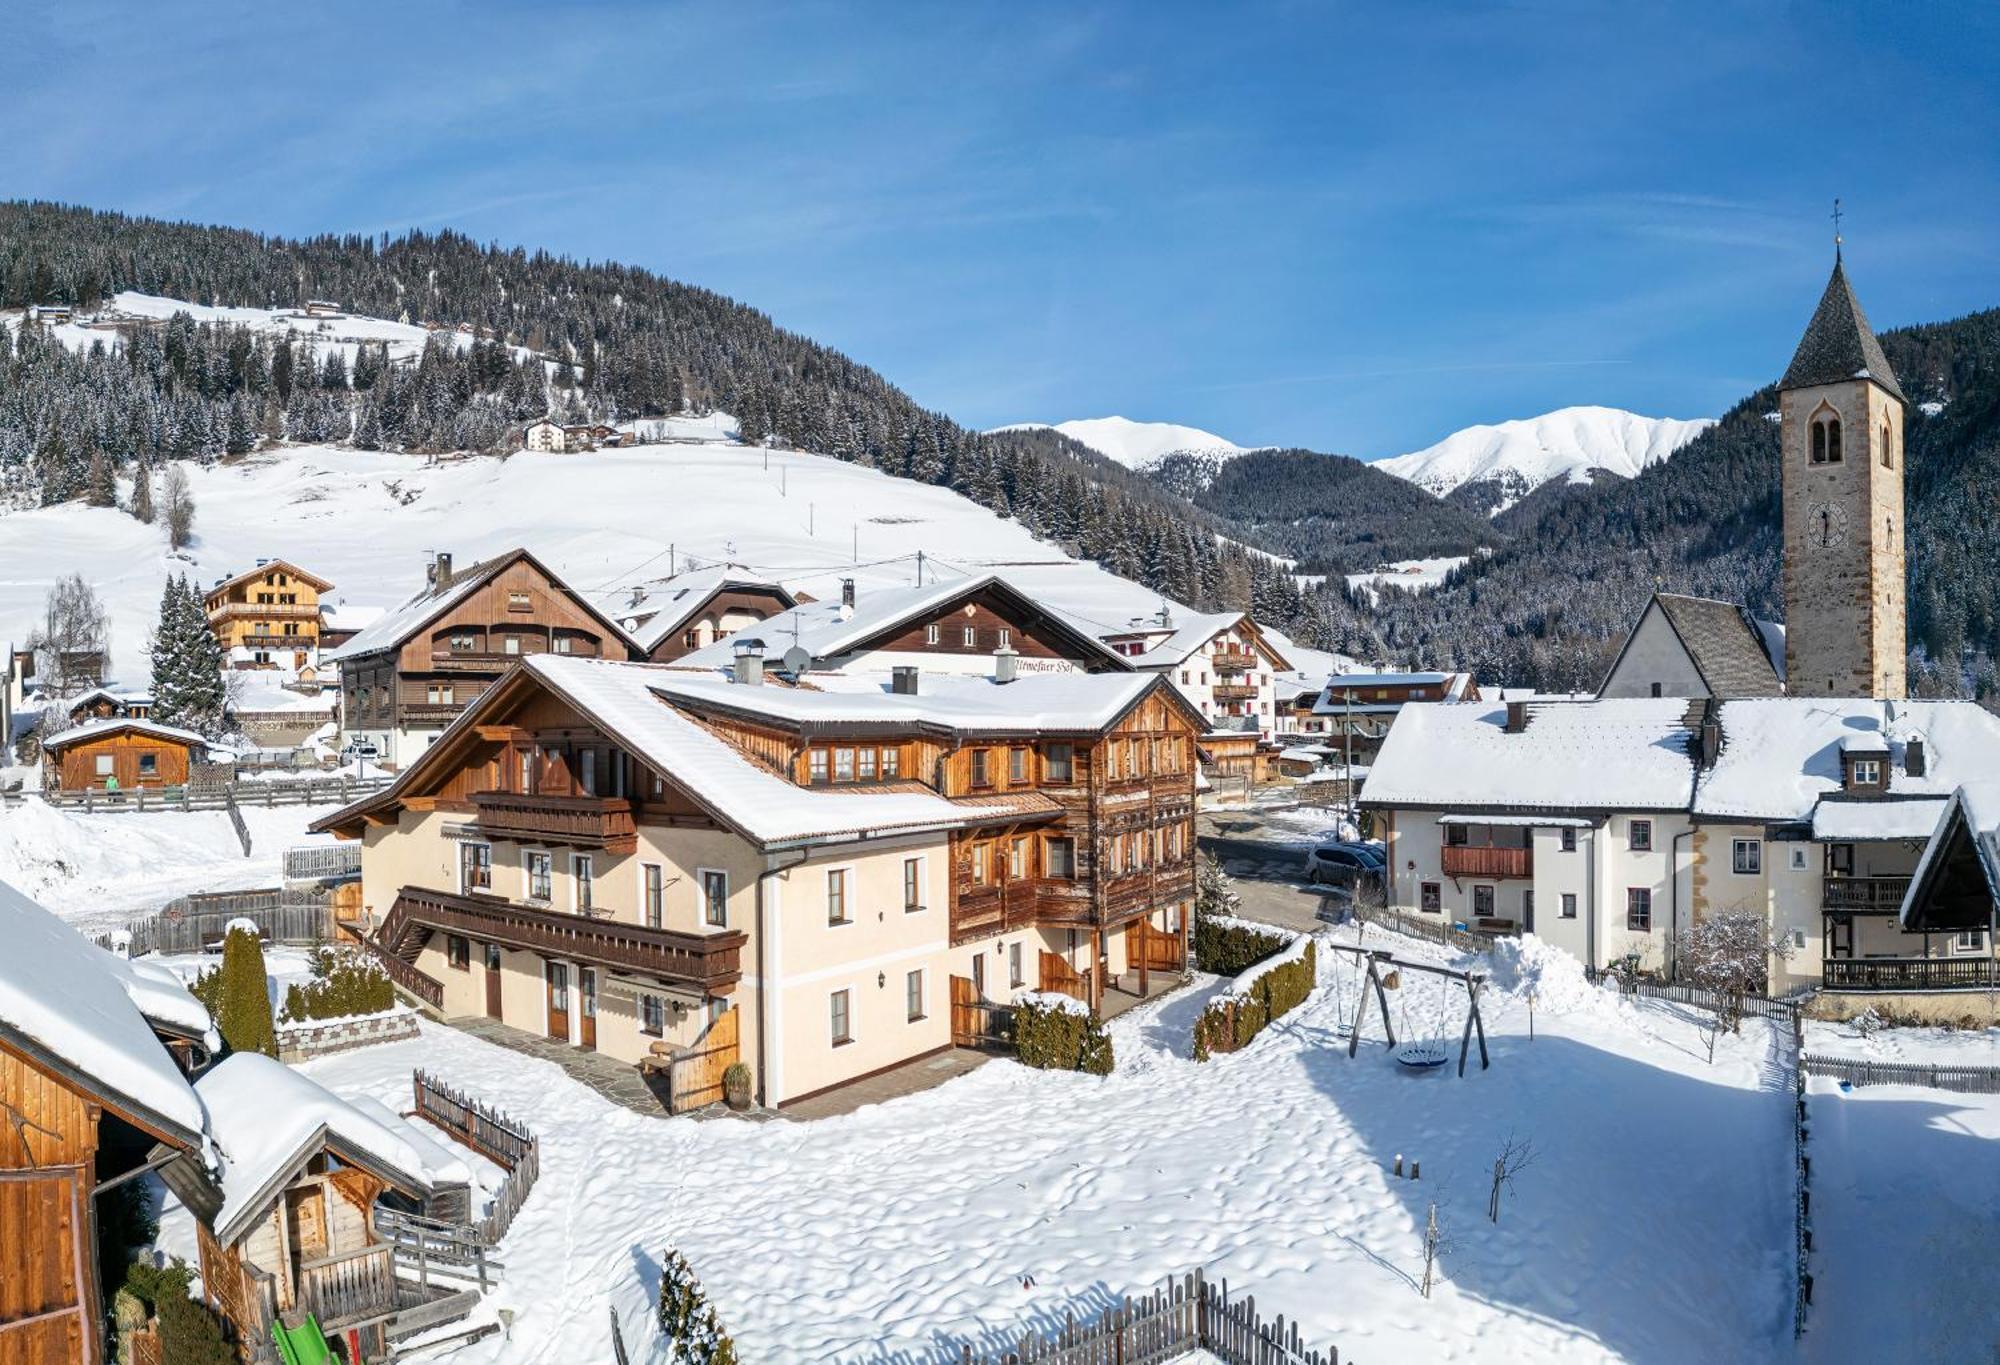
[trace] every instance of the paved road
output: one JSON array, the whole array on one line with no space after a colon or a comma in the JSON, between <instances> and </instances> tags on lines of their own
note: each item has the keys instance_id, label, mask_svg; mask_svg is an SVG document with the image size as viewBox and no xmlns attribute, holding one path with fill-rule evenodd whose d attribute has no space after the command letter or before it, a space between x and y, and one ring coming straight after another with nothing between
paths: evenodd
<instances>
[{"instance_id":1,"label":"paved road","mask_svg":"<svg viewBox=\"0 0 2000 1365\"><path fill-rule=\"evenodd\" d=\"M1322 902L1322 889L1309 886L1303 879L1306 844L1298 841L1297 832L1273 830L1252 811L1206 812L1198 818L1198 840L1201 850L1217 858L1231 878L1242 905L1242 916L1298 930L1311 930L1325 926L1315 916Z\"/></svg>"}]
</instances>

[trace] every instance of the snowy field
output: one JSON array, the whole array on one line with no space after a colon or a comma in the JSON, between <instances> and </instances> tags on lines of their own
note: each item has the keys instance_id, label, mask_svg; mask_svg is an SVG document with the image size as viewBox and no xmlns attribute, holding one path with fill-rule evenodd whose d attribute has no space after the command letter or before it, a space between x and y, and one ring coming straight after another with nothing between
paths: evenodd
<instances>
[{"instance_id":1,"label":"snowy field","mask_svg":"<svg viewBox=\"0 0 2000 1365\"><path fill-rule=\"evenodd\" d=\"M925 578L995 571L1107 630L1159 609L1159 596L1063 553L951 491L831 459L718 444L647 446L574 455L519 453L507 458L462 457L433 464L418 456L302 445L264 452L228 464L188 467L197 508L196 540L183 557L169 555L159 528L80 502L0 513L0 641L23 638L40 616L48 588L61 574L82 572L110 608L115 680L135 686L150 682L145 650L167 574L189 573L202 585L251 567L258 558L283 557L334 582L330 601L360 607L394 606L421 588L428 553L449 550L461 566L518 545L529 547L580 590L603 593L667 575L669 566L732 559L822 599L837 593L842 576L855 576L861 589L914 583L917 551L926 551Z\"/></svg>"},{"instance_id":2,"label":"snowy field","mask_svg":"<svg viewBox=\"0 0 2000 1365\"><path fill-rule=\"evenodd\" d=\"M1808 1020L1805 1025L1804 1051L1816 1055L1877 1063L1967 1066L2000 1066L2000 1026L1981 1029L1955 1029L1936 1027L1859 1028L1852 1021L1842 1023Z\"/></svg>"},{"instance_id":3,"label":"snowy field","mask_svg":"<svg viewBox=\"0 0 2000 1365\"><path fill-rule=\"evenodd\" d=\"M1994 1233L2000 1205L2000 1096L1961 1094L1910 1086L1870 1086L1844 1091L1832 1080L1808 1078L1815 1249L1810 1265L1815 1278L1813 1304L1800 1358L1816 1362L1864 1361L1889 1365L2000 1361L2000 1299L1993 1294Z\"/></svg>"},{"instance_id":4,"label":"snowy field","mask_svg":"<svg viewBox=\"0 0 2000 1365\"><path fill-rule=\"evenodd\" d=\"M226 811L88 814L26 801L0 805L0 878L81 929L96 933L159 909L169 900L195 892L278 886L282 876L282 852L289 846L327 841L328 836L306 834L306 826L332 808L295 806L264 809L244 806L242 813L252 838L252 856L245 858Z\"/></svg>"},{"instance_id":5,"label":"snowy field","mask_svg":"<svg viewBox=\"0 0 2000 1365\"><path fill-rule=\"evenodd\" d=\"M544 1137L543 1176L502 1249L509 1278L480 1311L513 1310L513 1333L435 1359L539 1364L608 1358L607 1302L644 1360L660 1253L679 1249L703 1277L747 1360L945 1361L967 1343L994 1350L1013 1335L1201 1265L1359 1361L1758 1361L1789 1353L1790 1095L1775 1035L1753 1022L1707 1063L1691 1015L1588 988L1574 966L1529 950L1505 957L1485 1008L1495 1065L1488 1073L1407 1075L1372 1041L1350 1062L1340 1033L1359 995L1351 968L1323 967L1321 990L1242 1053L1198 1065L1187 1058L1188 1030L1213 981L1116 1020L1117 1073L1104 1080L996 1062L931 1091L815 1124L668 1120L622 1111L543 1064L428 1024L423 1038L320 1060L305 1069L333 1089L407 1108L411 1068L421 1065L524 1118ZM1461 1014L1426 976L1409 973L1392 1006L1409 1034L1455 1029ZM1485 1221L1491 1164L1511 1135L1532 1142L1536 1156L1506 1197L1498 1226ZM1421 1226L1434 1199L1448 1244L1432 1299L1421 1297ZM1420 1182L1390 1174L1397 1153L1422 1164ZM1532 1043L1524 997L1531 983L1537 995ZM1409 957L1438 950L1403 940Z\"/></svg>"},{"instance_id":6,"label":"snowy field","mask_svg":"<svg viewBox=\"0 0 2000 1365\"><path fill-rule=\"evenodd\" d=\"M1374 571L1346 575L1346 581L1351 591L1368 594L1371 600L1378 587L1388 585L1415 592L1439 587L1451 571L1468 563L1469 555L1399 561L1388 564Z\"/></svg>"}]
</instances>

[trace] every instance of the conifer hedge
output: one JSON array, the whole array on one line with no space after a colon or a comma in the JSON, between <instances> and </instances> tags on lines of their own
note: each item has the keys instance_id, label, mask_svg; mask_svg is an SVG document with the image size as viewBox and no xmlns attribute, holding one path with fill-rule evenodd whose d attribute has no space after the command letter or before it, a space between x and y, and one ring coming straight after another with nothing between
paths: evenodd
<instances>
[{"instance_id":1,"label":"conifer hedge","mask_svg":"<svg viewBox=\"0 0 2000 1365\"><path fill-rule=\"evenodd\" d=\"M1213 1053L1235 1051L1247 1045L1264 1027L1302 1003L1316 986L1316 945L1308 941L1299 957L1276 965L1254 978L1245 995L1217 998L1206 1007L1196 1021L1193 1034L1193 1054L1196 1061L1207 1060Z\"/></svg>"},{"instance_id":2,"label":"conifer hedge","mask_svg":"<svg viewBox=\"0 0 2000 1365\"><path fill-rule=\"evenodd\" d=\"M1108 1075L1114 1068L1113 1044L1101 1021L1083 1009L1073 1009L1057 1003L1044 1003L1029 999L1014 1006L1014 1034L1018 1058L1026 1065L1039 1069L1068 1069L1096 1075Z\"/></svg>"}]
</instances>

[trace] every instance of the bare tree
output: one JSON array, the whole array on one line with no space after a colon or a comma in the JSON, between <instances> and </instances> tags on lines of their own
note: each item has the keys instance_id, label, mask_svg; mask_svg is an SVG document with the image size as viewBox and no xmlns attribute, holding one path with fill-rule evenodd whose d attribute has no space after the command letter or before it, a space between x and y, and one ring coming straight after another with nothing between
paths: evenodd
<instances>
[{"instance_id":1,"label":"bare tree","mask_svg":"<svg viewBox=\"0 0 2000 1365\"><path fill-rule=\"evenodd\" d=\"M1765 987L1771 955L1784 956L1788 946L1772 941L1763 914L1738 908L1705 917L1692 924L1682 937L1678 957L1679 976L1688 983L1718 996L1717 1025L1733 1033L1739 1030L1746 994L1761 993ZM1714 1043L1711 1038L1709 1051L1712 1062Z\"/></svg>"},{"instance_id":2,"label":"bare tree","mask_svg":"<svg viewBox=\"0 0 2000 1365\"><path fill-rule=\"evenodd\" d=\"M67 701L101 681L110 646L108 615L91 586L79 573L60 578L47 593L43 620L28 637L27 646L34 652L37 676L42 680L47 699L37 733L47 737L68 726Z\"/></svg>"},{"instance_id":3,"label":"bare tree","mask_svg":"<svg viewBox=\"0 0 2000 1365\"><path fill-rule=\"evenodd\" d=\"M188 477L182 464L176 462L169 465L163 482L162 501L170 546L176 550L183 549L191 542L195 517L195 505Z\"/></svg>"},{"instance_id":4,"label":"bare tree","mask_svg":"<svg viewBox=\"0 0 2000 1365\"><path fill-rule=\"evenodd\" d=\"M1489 1199L1489 1220L1497 1224L1503 1187L1511 1190L1515 1175L1533 1163L1535 1156L1532 1140L1518 1139L1510 1132L1500 1157L1495 1160L1493 1171L1493 1181Z\"/></svg>"}]
</instances>

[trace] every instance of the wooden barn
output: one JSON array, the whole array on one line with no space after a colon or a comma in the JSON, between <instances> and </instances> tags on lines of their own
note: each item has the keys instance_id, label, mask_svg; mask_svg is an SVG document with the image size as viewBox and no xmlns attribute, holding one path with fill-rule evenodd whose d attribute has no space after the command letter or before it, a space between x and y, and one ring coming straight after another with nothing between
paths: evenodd
<instances>
[{"instance_id":1,"label":"wooden barn","mask_svg":"<svg viewBox=\"0 0 2000 1365\"><path fill-rule=\"evenodd\" d=\"M124 965L4 883L0 886L0 1081L0 1344L0 1365L98 1365L110 1356L102 1333L104 1286L99 1285L95 1196L144 1166L147 1149L199 1154L203 1121L201 1105L134 997L146 986L118 970Z\"/></svg>"},{"instance_id":2,"label":"wooden barn","mask_svg":"<svg viewBox=\"0 0 2000 1365\"><path fill-rule=\"evenodd\" d=\"M192 765L206 754L206 740L198 733L126 716L92 721L43 741L44 787L60 791L149 789L186 784Z\"/></svg>"}]
</instances>

